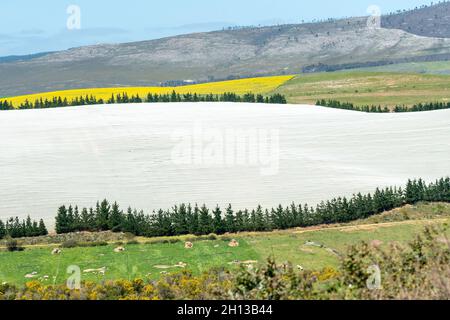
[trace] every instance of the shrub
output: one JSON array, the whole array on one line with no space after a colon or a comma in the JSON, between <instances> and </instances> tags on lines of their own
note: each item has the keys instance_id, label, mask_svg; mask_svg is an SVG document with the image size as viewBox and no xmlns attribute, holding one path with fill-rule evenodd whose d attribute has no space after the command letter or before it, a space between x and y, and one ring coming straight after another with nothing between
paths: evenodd
<instances>
[{"instance_id":1,"label":"shrub","mask_svg":"<svg viewBox=\"0 0 450 320\"><path fill-rule=\"evenodd\" d=\"M172 239L157 239L146 242L144 243L151 244L173 244L177 243L182 242L180 239L176 238ZM136 241L136 243L138 243L140 242ZM131 244L135 244L135 243L131 243ZM190 240L185 240L188 241Z\"/></svg>"},{"instance_id":2,"label":"shrub","mask_svg":"<svg viewBox=\"0 0 450 320\"><path fill-rule=\"evenodd\" d=\"M365 243L350 247L347 254L342 261L340 283L342 287L351 287L351 295L364 299L406 299L410 300L437 299L447 299L450 295L450 242L447 236L447 228L427 227L423 233L417 236L406 246L394 244L387 248L371 246ZM369 266L377 265L380 271L382 290L368 290L367 285L370 276Z\"/></svg>"},{"instance_id":3,"label":"shrub","mask_svg":"<svg viewBox=\"0 0 450 320\"><path fill-rule=\"evenodd\" d=\"M133 233L129 232L125 232L124 235L124 236L127 240L131 240L134 239L135 235Z\"/></svg>"},{"instance_id":4,"label":"shrub","mask_svg":"<svg viewBox=\"0 0 450 320\"><path fill-rule=\"evenodd\" d=\"M190 242L203 241L213 241L218 239L218 237L217 235L212 233L213 234L205 235L200 235L193 237L189 237L184 240Z\"/></svg>"},{"instance_id":5,"label":"shrub","mask_svg":"<svg viewBox=\"0 0 450 320\"><path fill-rule=\"evenodd\" d=\"M147 242L146 243L154 245L155 244L165 244L169 243L168 240L164 239L160 239L156 240L152 240Z\"/></svg>"},{"instance_id":6,"label":"shrub","mask_svg":"<svg viewBox=\"0 0 450 320\"><path fill-rule=\"evenodd\" d=\"M64 241L61 246L61 247L66 248L74 248L78 246L79 245L78 242L72 239L71 239Z\"/></svg>"},{"instance_id":7,"label":"shrub","mask_svg":"<svg viewBox=\"0 0 450 320\"><path fill-rule=\"evenodd\" d=\"M66 248L85 247L91 247L106 246L109 244L105 241L101 241L83 242L78 242L72 239L65 241L61 246L61 247Z\"/></svg>"},{"instance_id":8,"label":"shrub","mask_svg":"<svg viewBox=\"0 0 450 320\"><path fill-rule=\"evenodd\" d=\"M79 247L92 247L107 246L108 244L108 242L104 241L96 241L94 242L83 242L78 244Z\"/></svg>"},{"instance_id":9,"label":"shrub","mask_svg":"<svg viewBox=\"0 0 450 320\"><path fill-rule=\"evenodd\" d=\"M212 233L213 234L209 234L207 237L208 240L213 241L218 239L216 238L218 238L216 234Z\"/></svg>"},{"instance_id":10,"label":"shrub","mask_svg":"<svg viewBox=\"0 0 450 320\"><path fill-rule=\"evenodd\" d=\"M19 245L17 240L10 238L8 240L7 238L6 245L7 251L11 252L24 251L24 248Z\"/></svg>"}]
</instances>

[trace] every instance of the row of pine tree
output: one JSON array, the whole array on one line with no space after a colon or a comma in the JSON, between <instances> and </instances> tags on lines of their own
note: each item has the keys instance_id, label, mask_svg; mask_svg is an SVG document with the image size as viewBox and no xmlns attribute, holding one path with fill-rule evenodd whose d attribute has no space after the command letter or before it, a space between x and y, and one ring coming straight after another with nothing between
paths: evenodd
<instances>
[{"instance_id":1,"label":"row of pine tree","mask_svg":"<svg viewBox=\"0 0 450 320\"><path fill-rule=\"evenodd\" d=\"M119 208L117 203L110 204L107 200L97 203L96 208L84 208L80 211L78 207L64 206L59 208L56 218L56 232L60 234L81 231L100 231L129 232L136 235L147 236L165 236L189 234L204 235L212 233L221 234L229 232L254 231L265 231L326 224L347 222L367 217L408 204L412 204L422 201L435 201L450 202L450 178L442 178L433 183L427 184L421 179L417 180L409 180L405 189L399 188L392 188L378 189L372 194L363 195L359 193L349 199L342 197L322 202L315 207L293 204L287 207L279 206L270 210L264 209L260 206L253 210L242 210L234 211L230 204L224 211L218 206L212 210L204 206L182 204L166 211L160 210L150 215L130 208L125 212ZM47 235L48 231L42 219L38 222L33 221L28 215L27 219L21 221L18 217L8 219L5 223L0 220L0 239L9 236L14 238Z\"/></svg>"},{"instance_id":2,"label":"row of pine tree","mask_svg":"<svg viewBox=\"0 0 450 320\"><path fill-rule=\"evenodd\" d=\"M269 210L259 206L253 210L242 210L234 211L230 204L224 211L219 207L212 209L202 206L183 204L176 206L169 210L160 210L150 215L130 208L125 212L119 208L117 203L110 204L107 200L97 203L96 208L84 208L80 211L78 207L64 206L59 208L56 219L56 233L66 233L80 231L102 231L111 230L115 232L129 232L135 235L152 237L157 236L168 236L188 234L205 235L212 233L219 234L230 232L253 231L268 231L276 229L286 229L296 227L303 227L323 224L342 223L364 218L408 204L412 204L422 201L450 202L450 178L443 178L427 185L422 179L408 181L405 189L395 188L378 189L372 194L364 194L358 193L349 199L342 197L322 202L314 208L307 205L299 205L293 204L287 207L280 206Z\"/></svg>"},{"instance_id":3,"label":"row of pine tree","mask_svg":"<svg viewBox=\"0 0 450 320\"><path fill-rule=\"evenodd\" d=\"M450 102L445 103L443 102L421 103L410 106L398 105L391 109L385 106L384 107L373 105L357 106L350 102L342 102L335 100L327 100L323 99L317 101L316 105L321 106L339 109L358 111L372 113L386 113L393 112L397 113L406 112L415 112L430 111L437 110L450 109Z\"/></svg>"},{"instance_id":4,"label":"row of pine tree","mask_svg":"<svg viewBox=\"0 0 450 320\"><path fill-rule=\"evenodd\" d=\"M47 235L48 233L47 229L42 218L39 222L32 220L29 215L26 219L21 221L18 217L8 219L5 224L1 219L0 222L0 239L7 237L17 238L24 237L31 237Z\"/></svg>"},{"instance_id":5,"label":"row of pine tree","mask_svg":"<svg viewBox=\"0 0 450 320\"><path fill-rule=\"evenodd\" d=\"M275 94L268 96L264 96L260 94L256 95L252 93L248 93L243 95L239 95L230 92L224 93L220 95L216 94L199 95L195 93L179 94L174 91L170 94L153 94L149 93L145 99L137 95L128 96L128 93L113 95L106 101L99 99L92 95L81 96L73 99L69 102L67 98L55 97L51 99L38 99L33 103L27 100L18 106L18 109L36 109L62 107L90 105L100 104L131 103L139 103L146 102L150 103L165 102L235 102L258 103L285 104L288 102L282 94ZM15 108L9 100L0 100L0 110L11 110Z\"/></svg>"}]
</instances>

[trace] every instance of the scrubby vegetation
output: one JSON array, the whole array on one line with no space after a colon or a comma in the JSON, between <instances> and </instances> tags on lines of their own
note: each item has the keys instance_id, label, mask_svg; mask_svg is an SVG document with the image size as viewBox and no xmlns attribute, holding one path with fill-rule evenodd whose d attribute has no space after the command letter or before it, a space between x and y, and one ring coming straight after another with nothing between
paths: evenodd
<instances>
[{"instance_id":1,"label":"scrubby vegetation","mask_svg":"<svg viewBox=\"0 0 450 320\"><path fill-rule=\"evenodd\" d=\"M61 244L67 241L74 241L78 243L106 242L128 241L127 234L121 233L114 233L110 231L106 231L104 232L81 232L62 234L55 234L53 233L41 236L31 237L24 237L16 238L22 245L27 246L43 245L56 244ZM0 246L6 246L6 239L2 239L4 240L0 240Z\"/></svg>"},{"instance_id":2,"label":"scrubby vegetation","mask_svg":"<svg viewBox=\"0 0 450 320\"><path fill-rule=\"evenodd\" d=\"M238 272L231 272L222 268L214 268L199 275L187 271L166 275L157 280L145 280L141 279L105 281L102 283L82 282L80 289L71 290L64 285L48 286L38 281L28 282L23 288L6 283L0 284L0 299L8 300L17 299L55 299L59 300L72 299L104 300L109 299L153 300L190 299L225 299L238 300L245 299L268 300L339 299L447 299L450 295L450 245L446 229L441 227L429 227L408 244L403 246L395 243L388 247L382 247L375 243L362 243L349 247L347 252L341 259L340 267L336 269L326 268L317 271L301 270L288 262L279 264L271 257L263 266L242 265Z\"/></svg>"},{"instance_id":3,"label":"scrubby vegetation","mask_svg":"<svg viewBox=\"0 0 450 320\"><path fill-rule=\"evenodd\" d=\"M310 271L299 272L289 264L277 265L270 259L265 267L258 269L244 269L233 279L232 283L234 298L243 299L379 299L446 299L450 296L450 243L444 228L436 228L428 228L407 245L403 246L394 243L390 247L384 248L375 243L364 242L350 247L345 255L341 260L341 266L336 270L327 268L318 272Z\"/></svg>"},{"instance_id":4,"label":"scrubby vegetation","mask_svg":"<svg viewBox=\"0 0 450 320\"><path fill-rule=\"evenodd\" d=\"M434 203L423 202L413 205L406 205L400 208L396 208L390 211L385 212L381 214L372 216L366 219L353 221L347 224L349 225L370 224L389 223L394 222L413 221L435 219L445 219L450 217L450 203Z\"/></svg>"},{"instance_id":5,"label":"scrubby vegetation","mask_svg":"<svg viewBox=\"0 0 450 320\"><path fill-rule=\"evenodd\" d=\"M384 249L376 244L363 243L350 247L347 254L342 261L341 276L337 284L341 286L345 285L351 287L344 295L334 288L337 295L346 298L369 299L443 299L447 300L450 296L450 244L447 231L447 225L443 227L427 228L422 234L418 235L406 246L402 246L394 242L388 248ZM368 290L367 285L371 281L369 269L372 265L380 269L380 287L373 290Z\"/></svg>"},{"instance_id":6,"label":"scrubby vegetation","mask_svg":"<svg viewBox=\"0 0 450 320\"><path fill-rule=\"evenodd\" d=\"M264 96L260 94L247 93L243 95L239 95L231 92L226 92L222 94L208 94L204 95L193 93L180 94L174 91L170 94L157 94L148 93L145 98L140 97L139 94L129 96L125 91L121 94L113 95L107 100L90 95L76 97L70 101L66 98L61 96L50 99L38 99L33 102L26 100L22 103L16 106L11 102L7 100L0 100L0 110L25 109L37 109L61 107L76 106L104 104L139 103L145 102L150 103L185 102L233 102L256 103L287 104L286 98L280 94L275 94L268 96Z\"/></svg>"},{"instance_id":7,"label":"scrubby vegetation","mask_svg":"<svg viewBox=\"0 0 450 320\"><path fill-rule=\"evenodd\" d=\"M150 215L130 208L125 212L119 208L117 203L110 204L107 200L97 203L96 208L83 208L80 213L78 206L61 206L58 211L56 219L56 233L66 233L80 231L101 231L110 230L116 232L128 232L136 235L149 237L182 235L186 234L207 235L211 233L219 234L247 231L269 231L326 224L341 223L362 219L408 204L414 204L421 201L440 202L450 202L450 178L443 178L428 184L421 179L417 180L409 180L405 189L393 187L378 189L372 194L363 195L359 193L349 199L341 197L319 203L315 208L303 204L286 207L279 206L271 209L264 209L260 206L253 210L244 210L234 211L230 204L224 211L218 206L211 210L204 205L200 207L198 205L182 204L169 210L160 210Z\"/></svg>"},{"instance_id":8,"label":"scrubby vegetation","mask_svg":"<svg viewBox=\"0 0 450 320\"><path fill-rule=\"evenodd\" d=\"M415 112L430 111L437 110L450 109L450 102L446 103L441 102L423 103L416 104L411 106L397 105L392 108L373 105L357 106L350 102L342 102L335 100L326 100L322 99L322 100L317 101L316 105L321 106L338 109L366 112L369 113L388 113L393 112L397 113L406 112Z\"/></svg>"},{"instance_id":9,"label":"scrubby vegetation","mask_svg":"<svg viewBox=\"0 0 450 320\"><path fill-rule=\"evenodd\" d=\"M83 242L79 242L75 240L71 239L62 243L61 246L63 248L67 248L86 247L90 247L107 246L108 244L108 242L104 241L99 241Z\"/></svg>"},{"instance_id":10,"label":"scrubby vegetation","mask_svg":"<svg viewBox=\"0 0 450 320\"><path fill-rule=\"evenodd\" d=\"M24 248L20 246L17 240L12 238L8 238L6 241L6 247L7 251L11 252L22 251L24 250Z\"/></svg>"}]
</instances>

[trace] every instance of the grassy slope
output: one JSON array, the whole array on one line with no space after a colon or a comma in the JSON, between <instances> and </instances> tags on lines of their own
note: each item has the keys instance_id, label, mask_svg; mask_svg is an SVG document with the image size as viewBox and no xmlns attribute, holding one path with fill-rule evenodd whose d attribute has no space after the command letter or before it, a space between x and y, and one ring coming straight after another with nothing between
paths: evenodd
<instances>
[{"instance_id":1,"label":"grassy slope","mask_svg":"<svg viewBox=\"0 0 450 320\"><path fill-rule=\"evenodd\" d=\"M450 61L437 61L435 62L414 62L395 64L383 66L375 67L360 68L354 69L351 71L374 72L387 72L410 73L429 74L433 74L450 75Z\"/></svg>"},{"instance_id":2,"label":"grassy slope","mask_svg":"<svg viewBox=\"0 0 450 320\"><path fill-rule=\"evenodd\" d=\"M235 260L245 260L258 258L257 252L243 241L239 249L235 249L228 247L226 242L220 240L216 241L209 241L197 242L192 250L186 250L183 243L169 244L149 244L127 245L125 253L114 253L115 245L99 247L64 249L61 255L51 255L51 248L37 248L18 253L0 253L0 281L7 281L17 283L22 283L27 281L24 276L32 272L38 272L39 276L49 275L51 277L58 275L56 282L63 282L66 277L65 272L68 265L78 265L82 271L88 269L95 269L106 267L107 271L105 277L94 273L83 274L83 280L99 281L105 279L132 279L138 277L143 278L147 277L154 278L160 276L161 272L172 272L180 269L176 268L162 269L154 266L173 266L181 262L187 263L189 269L195 272L203 271L215 266L219 266ZM54 279L50 279L44 283L51 283Z\"/></svg>"},{"instance_id":3,"label":"grassy slope","mask_svg":"<svg viewBox=\"0 0 450 320\"><path fill-rule=\"evenodd\" d=\"M401 73L392 73L360 72L344 72L324 73L301 75L287 82L275 91L287 96L289 103L298 103L315 104L318 99L333 99L348 102L352 102L358 105L377 104L391 106L398 104L410 105L422 102L426 102L441 101L445 102L450 101L450 76L442 75L409 74Z\"/></svg>"},{"instance_id":4,"label":"grassy slope","mask_svg":"<svg viewBox=\"0 0 450 320\"><path fill-rule=\"evenodd\" d=\"M426 224L448 221L450 214L450 204L422 204L416 207L410 206L347 225L337 225L264 233L243 233L235 236L240 242L239 248L230 248L224 240L195 242L193 250L184 249L183 242L171 244L149 244L127 245L124 253L113 253L114 245L99 247L64 249L60 256L51 256L51 247L42 247L28 248L25 252L14 253L0 252L0 282L6 281L16 283L22 283L29 281L24 276L34 271L40 276L47 275L51 278L44 283L52 283L52 277L57 275L56 283L63 282L66 276L65 271L69 265L79 265L81 270L107 267L106 275L92 274L83 274L83 280L99 281L105 279L145 277L158 278L163 271L172 272L181 269L177 268L162 269L154 267L158 265L172 266L180 262L187 263L187 268L197 273L212 267L231 267L233 261L244 261L251 260L262 261L272 254L279 261L289 261L309 269L316 269L329 266L336 267L339 263L338 256L326 248L331 248L344 253L347 246L361 241L381 240L385 245L393 241L404 242L412 239L413 235L421 231ZM309 241L326 246L322 248L305 244Z\"/></svg>"}]
</instances>

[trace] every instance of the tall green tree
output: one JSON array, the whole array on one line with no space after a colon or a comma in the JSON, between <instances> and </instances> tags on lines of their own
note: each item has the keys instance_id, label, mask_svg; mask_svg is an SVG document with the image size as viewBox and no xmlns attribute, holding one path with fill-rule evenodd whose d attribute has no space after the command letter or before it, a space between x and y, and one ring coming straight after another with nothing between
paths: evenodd
<instances>
[{"instance_id":1,"label":"tall green tree","mask_svg":"<svg viewBox=\"0 0 450 320\"><path fill-rule=\"evenodd\" d=\"M206 235L212 233L213 229L212 219L209 213L209 209L204 205L203 205L200 210L199 219L199 234L203 234Z\"/></svg>"},{"instance_id":2,"label":"tall green tree","mask_svg":"<svg viewBox=\"0 0 450 320\"><path fill-rule=\"evenodd\" d=\"M233 233L240 230L237 230L237 217L235 217L231 204L229 204L226 210L225 219L225 228L227 232L232 233ZM242 226L242 219L240 222Z\"/></svg>"},{"instance_id":3,"label":"tall green tree","mask_svg":"<svg viewBox=\"0 0 450 320\"><path fill-rule=\"evenodd\" d=\"M114 232L121 232L123 229L124 219L123 212L121 211L117 202L113 202L115 203L112 205L110 214L108 218L108 224L109 230L113 231Z\"/></svg>"},{"instance_id":4,"label":"tall green tree","mask_svg":"<svg viewBox=\"0 0 450 320\"><path fill-rule=\"evenodd\" d=\"M67 210L65 206L63 204L58 210L56 218L55 229L58 234L62 234L70 232L67 216Z\"/></svg>"},{"instance_id":5,"label":"tall green tree","mask_svg":"<svg viewBox=\"0 0 450 320\"><path fill-rule=\"evenodd\" d=\"M187 214L188 230L190 234L198 234L199 232L199 209L197 205L195 205L193 209L190 204L189 206L188 204L187 210Z\"/></svg>"},{"instance_id":6,"label":"tall green tree","mask_svg":"<svg viewBox=\"0 0 450 320\"><path fill-rule=\"evenodd\" d=\"M109 219L110 215L111 207L108 201L106 199L101 202L102 203L97 203L96 208L96 224L98 229L102 231L106 231L109 230Z\"/></svg>"},{"instance_id":7,"label":"tall green tree","mask_svg":"<svg viewBox=\"0 0 450 320\"><path fill-rule=\"evenodd\" d=\"M40 218L38 228L39 235L43 236L48 235L48 231L42 218L41 220Z\"/></svg>"},{"instance_id":8,"label":"tall green tree","mask_svg":"<svg viewBox=\"0 0 450 320\"><path fill-rule=\"evenodd\" d=\"M222 212L219 206L215 206L217 207L213 210L213 229L212 231L217 234L221 234L225 233L226 229L226 227L224 221L222 217Z\"/></svg>"},{"instance_id":9,"label":"tall green tree","mask_svg":"<svg viewBox=\"0 0 450 320\"><path fill-rule=\"evenodd\" d=\"M28 215L26 219L26 220L24 228L26 238L27 237L31 237L35 235L33 228L33 226L32 221L30 216Z\"/></svg>"},{"instance_id":10,"label":"tall green tree","mask_svg":"<svg viewBox=\"0 0 450 320\"><path fill-rule=\"evenodd\" d=\"M1 219L0 222L0 239L1 239L5 238L7 233L6 232L6 227L3 221Z\"/></svg>"},{"instance_id":11,"label":"tall green tree","mask_svg":"<svg viewBox=\"0 0 450 320\"><path fill-rule=\"evenodd\" d=\"M75 231L75 222L74 209L71 204L68 208L67 211L67 216L68 232L72 232Z\"/></svg>"},{"instance_id":12,"label":"tall green tree","mask_svg":"<svg viewBox=\"0 0 450 320\"><path fill-rule=\"evenodd\" d=\"M173 228L176 235L183 235L189 233L188 220L188 210L185 204L181 204L180 207L176 206L172 209Z\"/></svg>"}]
</instances>

